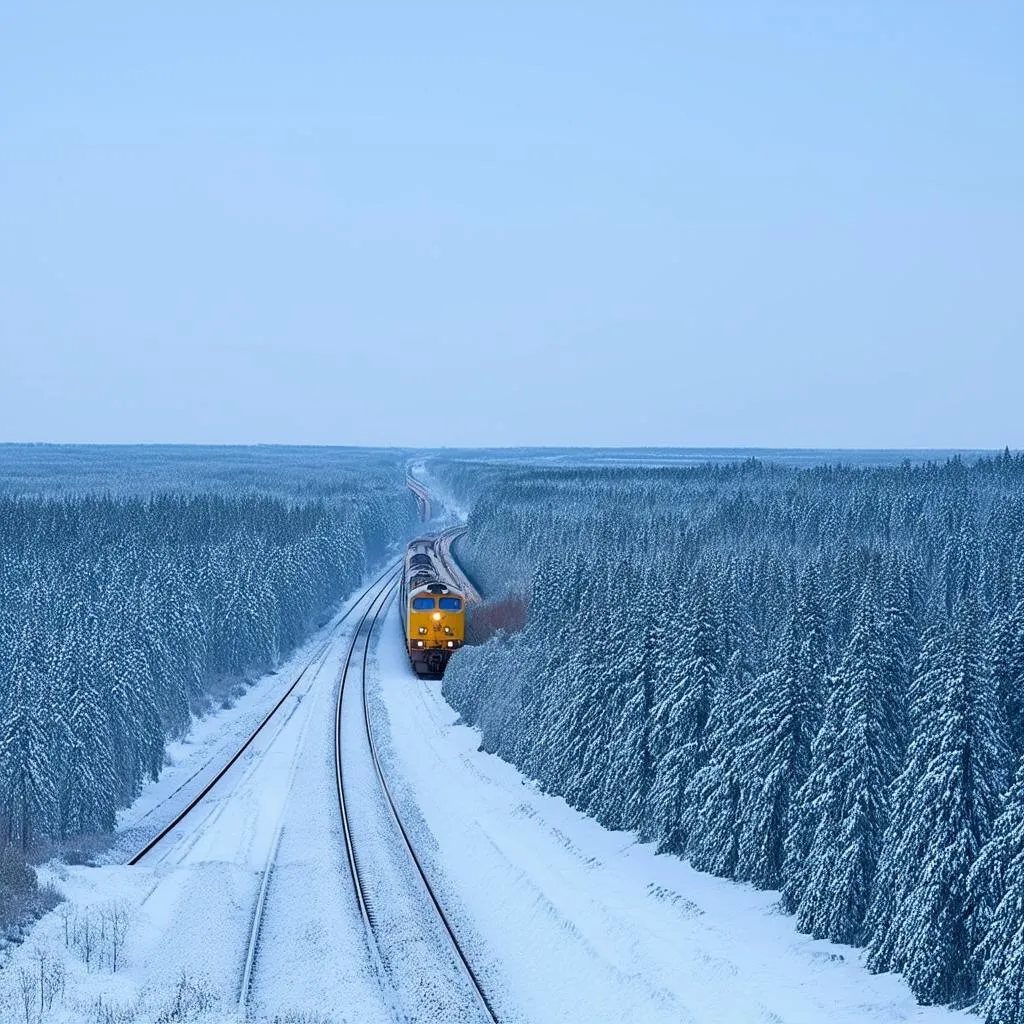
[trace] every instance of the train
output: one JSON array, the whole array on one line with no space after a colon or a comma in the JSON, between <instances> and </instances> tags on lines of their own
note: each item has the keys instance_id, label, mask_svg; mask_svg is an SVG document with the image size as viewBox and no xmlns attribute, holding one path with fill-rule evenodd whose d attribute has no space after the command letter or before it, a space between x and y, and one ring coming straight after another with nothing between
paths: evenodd
<instances>
[{"instance_id":1,"label":"train","mask_svg":"<svg viewBox=\"0 0 1024 1024\"><path fill-rule=\"evenodd\" d=\"M401 593L401 606L403 610L403 628L410 662L417 675L426 678L441 678L451 655L465 643L465 594L460 591L448 572L432 538L420 538L410 543L405 554Z\"/></svg>"}]
</instances>

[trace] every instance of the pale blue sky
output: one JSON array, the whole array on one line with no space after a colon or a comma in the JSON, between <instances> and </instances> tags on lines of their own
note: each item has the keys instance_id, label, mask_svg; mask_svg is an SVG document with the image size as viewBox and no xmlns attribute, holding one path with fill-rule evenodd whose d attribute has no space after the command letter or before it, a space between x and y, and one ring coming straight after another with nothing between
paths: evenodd
<instances>
[{"instance_id":1,"label":"pale blue sky","mask_svg":"<svg viewBox=\"0 0 1024 1024\"><path fill-rule=\"evenodd\" d=\"M627 444L924 447L1024 447L1024 8L1018 2L596 3L137 3L8 0L0 6L0 440L461 444Z\"/></svg>"}]
</instances>

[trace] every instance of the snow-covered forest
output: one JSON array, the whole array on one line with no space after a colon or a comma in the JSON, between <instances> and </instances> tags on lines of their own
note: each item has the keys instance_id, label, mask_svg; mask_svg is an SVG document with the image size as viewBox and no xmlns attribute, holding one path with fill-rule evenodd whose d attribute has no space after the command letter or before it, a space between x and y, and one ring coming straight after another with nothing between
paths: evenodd
<instances>
[{"instance_id":1,"label":"snow-covered forest","mask_svg":"<svg viewBox=\"0 0 1024 1024\"><path fill-rule=\"evenodd\" d=\"M222 695L279 662L359 580L368 566L413 528L417 513L398 461L386 456L303 456L315 466L298 465L286 452L220 449L215 458L199 451L15 448L0 451L4 483L0 496L0 846L28 849L60 837L110 832L117 812L137 795L144 780L160 772L166 739L186 733L193 715L208 706L211 691Z\"/></svg>"},{"instance_id":2,"label":"snow-covered forest","mask_svg":"<svg viewBox=\"0 0 1024 1024\"><path fill-rule=\"evenodd\" d=\"M1005 455L972 463L794 469L755 462L696 469L548 469L435 459L427 467L440 488L473 509L457 556L490 600L518 593L530 600L526 628L456 654L443 681L448 700L482 730L484 744L607 826L634 830L706 871L781 892L781 903L810 935L865 947L872 970L902 972L921 1002L975 1005L989 1024L1024 1023L1024 459Z\"/></svg>"}]
</instances>

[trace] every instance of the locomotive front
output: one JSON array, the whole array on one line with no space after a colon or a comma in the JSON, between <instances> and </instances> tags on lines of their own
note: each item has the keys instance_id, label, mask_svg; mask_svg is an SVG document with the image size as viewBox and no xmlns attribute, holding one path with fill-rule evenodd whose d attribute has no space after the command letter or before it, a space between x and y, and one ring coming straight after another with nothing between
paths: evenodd
<instances>
[{"instance_id":1,"label":"locomotive front","mask_svg":"<svg viewBox=\"0 0 1024 1024\"><path fill-rule=\"evenodd\" d=\"M465 600L461 592L451 586L440 569L430 541L418 541L411 544L406 556L403 592L406 642L411 663L416 674L437 678L442 676L451 654L465 643Z\"/></svg>"}]
</instances>

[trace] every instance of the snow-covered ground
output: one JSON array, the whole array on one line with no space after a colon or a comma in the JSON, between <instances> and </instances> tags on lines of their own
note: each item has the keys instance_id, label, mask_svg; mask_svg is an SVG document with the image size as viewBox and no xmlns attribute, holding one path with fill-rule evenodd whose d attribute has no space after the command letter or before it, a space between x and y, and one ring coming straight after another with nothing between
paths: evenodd
<instances>
[{"instance_id":1,"label":"snow-covered ground","mask_svg":"<svg viewBox=\"0 0 1024 1024\"><path fill-rule=\"evenodd\" d=\"M240 1021L239 997L256 904L272 852L278 851L269 884L249 998L249 1018L271 1020L289 1013L324 1011L309 1021L384 1020L344 869L333 777L333 704L344 658L365 603L351 601L272 677L262 681L231 709L201 721L188 740L171 748L172 764L123 816L119 838L107 860L127 859L201 789L279 699L303 666L331 640L292 694L249 749L176 831L135 867L113 862L99 867L48 865L43 876L66 894L66 902L38 923L25 947L12 951L0 975L0 1021L93 1022L128 1024L167 1020ZM124 933L114 965L116 922L120 919ZM355 604L359 605L339 630L341 615Z\"/></svg>"},{"instance_id":2,"label":"snow-covered ground","mask_svg":"<svg viewBox=\"0 0 1024 1024\"><path fill-rule=\"evenodd\" d=\"M510 765L479 751L479 732L464 725L440 694L440 683L415 680L399 644L388 642L398 626L391 622L378 649L378 712L386 741L382 754L401 795L402 811L414 825L418 849L457 920L458 931L504 1022L652 1022L818 1024L825 1022L977 1021L966 1013L917 1006L908 988L896 977L871 975L862 965L860 951L799 935L790 918L773 909L778 896L699 873L677 858L657 854L630 834L609 831L539 789Z\"/></svg>"},{"instance_id":3,"label":"snow-covered ground","mask_svg":"<svg viewBox=\"0 0 1024 1024\"><path fill-rule=\"evenodd\" d=\"M858 951L803 937L774 905L777 896L697 873L676 858L657 855L629 834L609 832L537 788L512 767L478 750L479 738L442 699L439 683L417 679L407 664L394 607L376 634L370 698L381 754L412 839L502 1022L772 1022L786 1024L969 1021L968 1014L918 1006L899 978L869 975ZM174 836L135 868L112 862L96 868L52 865L45 872L68 896L0 970L0 1020L132 1024L159 1020L303 1022L388 1021L347 872L334 781L334 704L345 652L359 615L352 615L264 733ZM252 689L233 709L211 717L173 751L174 763L123 817L119 855L131 854L224 761L326 639L328 626L271 679ZM276 847L246 1010L239 1008L242 971L266 867Z\"/></svg>"},{"instance_id":4,"label":"snow-covered ground","mask_svg":"<svg viewBox=\"0 0 1024 1024\"><path fill-rule=\"evenodd\" d=\"M350 596L324 626L313 634L276 669L250 687L227 708L222 708L194 721L188 736L167 744L165 766L158 780L147 784L137 799L118 815L118 830L112 847L103 856L104 861L121 862L132 857L182 810L228 761L279 701L294 680L342 620L350 620L365 588ZM366 582L379 577L383 567L379 568ZM274 722L265 727L271 734L274 730Z\"/></svg>"}]
</instances>

